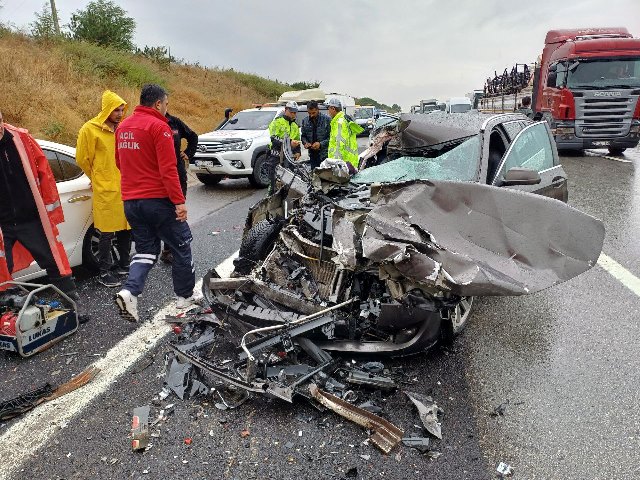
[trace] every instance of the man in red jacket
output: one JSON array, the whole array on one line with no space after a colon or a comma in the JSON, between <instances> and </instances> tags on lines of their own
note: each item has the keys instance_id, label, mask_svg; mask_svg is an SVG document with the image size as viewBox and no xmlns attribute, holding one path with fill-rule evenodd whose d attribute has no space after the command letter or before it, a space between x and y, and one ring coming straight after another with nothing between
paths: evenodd
<instances>
[{"instance_id":1,"label":"man in red jacket","mask_svg":"<svg viewBox=\"0 0 640 480\"><path fill-rule=\"evenodd\" d=\"M63 244L58 240L59 233L57 225L64 222L64 215L54 177L45 155L35 140L26 130L3 123L3 117L0 111L0 283L11 280L13 272L21 270L29 266L34 259L40 267L46 270L49 277L48 282L56 286L78 303L79 297ZM77 315L82 324L90 318L86 315Z\"/></svg>"},{"instance_id":2,"label":"man in red jacket","mask_svg":"<svg viewBox=\"0 0 640 480\"><path fill-rule=\"evenodd\" d=\"M195 276L190 245L192 237L187 221L187 210L178 175L172 132L165 116L168 104L168 95L162 87L152 84L142 87L139 106L135 108L133 115L122 121L116 131L116 163L121 173L121 188L125 213L133 234L136 252L132 259L127 280L122 289L116 296L116 302L123 317L133 321L138 321L137 297L142 293L147 275L159 257L161 239L173 254L172 275L174 290L177 296L176 306L181 310L198 302L194 296Z\"/></svg>"}]
</instances>

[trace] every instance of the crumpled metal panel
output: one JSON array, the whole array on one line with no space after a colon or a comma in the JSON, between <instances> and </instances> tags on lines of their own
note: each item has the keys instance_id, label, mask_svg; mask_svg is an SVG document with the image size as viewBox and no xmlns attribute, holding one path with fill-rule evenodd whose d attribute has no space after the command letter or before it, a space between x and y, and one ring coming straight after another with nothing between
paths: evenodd
<instances>
[{"instance_id":1,"label":"crumpled metal panel","mask_svg":"<svg viewBox=\"0 0 640 480\"><path fill-rule=\"evenodd\" d=\"M412 183L380 186L377 205L366 217L367 228L362 236L363 256L380 264L393 277L394 273L408 281L449 291L461 296L494 295L519 295L533 293L573 278L592 267L600 255L604 238L604 227L602 222L557 200L516 190L473 183L423 181Z\"/></svg>"}]
</instances>

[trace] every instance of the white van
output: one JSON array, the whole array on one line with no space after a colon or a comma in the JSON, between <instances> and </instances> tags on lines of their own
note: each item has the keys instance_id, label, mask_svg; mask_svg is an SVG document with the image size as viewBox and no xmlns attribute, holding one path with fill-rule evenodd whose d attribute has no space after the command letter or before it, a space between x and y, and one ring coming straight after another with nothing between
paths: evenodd
<instances>
[{"instance_id":1,"label":"white van","mask_svg":"<svg viewBox=\"0 0 640 480\"><path fill-rule=\"evenodd\" d=\"M446 106L445 113L464 113L470 111L472 107L470 99L466 97L452 97L446 102Z\"/></svg>"}]
</instances>

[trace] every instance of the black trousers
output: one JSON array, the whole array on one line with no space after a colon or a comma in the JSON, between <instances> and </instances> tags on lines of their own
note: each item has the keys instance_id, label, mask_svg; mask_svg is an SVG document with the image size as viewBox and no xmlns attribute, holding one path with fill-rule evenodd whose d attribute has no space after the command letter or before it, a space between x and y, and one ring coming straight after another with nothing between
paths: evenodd
<instances>
[{"instance_id":1,"label":"black trousers","mask_svg":"<svg viewBox=\"0 0 640 480\"><path fill-rule=\"evenodd\" d=\"M131 233L128 229L115 232L100 232L99 243L99 260L101 273L105 273L115 266L112 251L112 245L114 238L116 243L119 260L118 262L121 267L129 267L131 246Z\"/></svg>"},{"instance_id":2,"label":"black trousers","mask_svg":"<svg viewBox=\"0 0 640 480\"><path fill-rule=\"evenodd\" d=\"M40 220L34 220L15 224L4 224L0 226L4 240L5 252L6 259L9 272L12 273L14 265L12 249L18 240L29 252L40 267L46 271L49 277L50 283L56 286L65 293L69 294L73 298L77 297L76 286L74 281L71 275L61 276L48 242Z\"/></svg>"}]
</instances>

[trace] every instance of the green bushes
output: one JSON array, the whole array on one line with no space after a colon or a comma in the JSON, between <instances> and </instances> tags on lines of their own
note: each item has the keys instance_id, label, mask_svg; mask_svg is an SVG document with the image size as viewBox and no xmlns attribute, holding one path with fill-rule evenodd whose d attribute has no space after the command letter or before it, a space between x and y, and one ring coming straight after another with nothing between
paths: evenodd
<instances>
[{"instance_id":1,"label":"green bushes","mask_svg":"<svg viewBox=\"0 0 640 480\"><path fill-rule=\"evenodd\" d=\"M220 69L216 68L216 70L230 77L237 82L245 86L254 90L275 102L284 91L291 90L291 86L277 80L273 80L248 73L238 72L233 69Z\"/></svg>"},{"instance_id":2,"label":"green bushes","mask_svg":"<svg viewBox=\"0 0 640 480\"><path fill-rule=\"evenodd\" d=\"M66 56L71 62L74 68L84 75L93 76L104 79L120 79L130 86L139 87L146 83L156 83L165 86L165 81L160 75L134 55L110 48L79 41L68 41L63 43L63 50Z\"/></svg>"}]
</instances>

